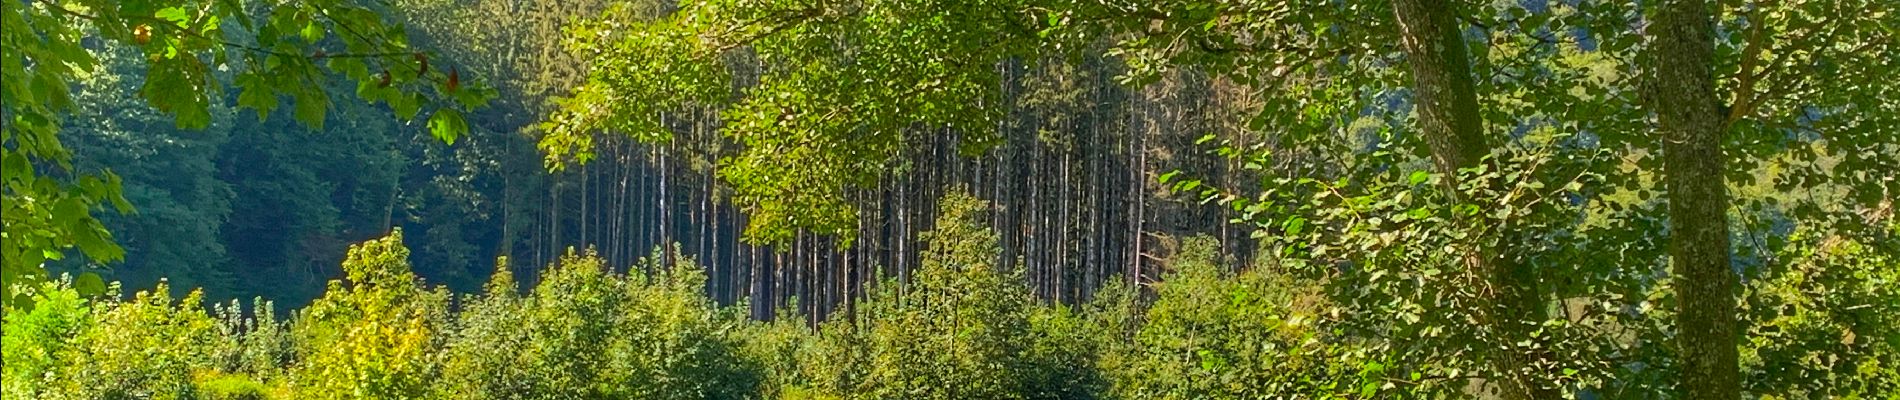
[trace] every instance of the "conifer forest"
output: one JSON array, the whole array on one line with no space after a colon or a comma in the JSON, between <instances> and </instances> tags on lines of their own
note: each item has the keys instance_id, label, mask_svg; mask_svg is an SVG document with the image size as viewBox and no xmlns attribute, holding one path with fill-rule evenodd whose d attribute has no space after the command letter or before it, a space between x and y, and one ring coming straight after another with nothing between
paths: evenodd
<instances>
[{"instance_id":1,"label":"conifer forest","mask_svg":"<svg viewBox=\"0 0 1900 400\"><path fill-rule=\"evenodd\" d=\"M1900 3L1893 0L0 0L0 397L9 400L1101 399L1900 400Z\"/></svg>"}]
</instances>

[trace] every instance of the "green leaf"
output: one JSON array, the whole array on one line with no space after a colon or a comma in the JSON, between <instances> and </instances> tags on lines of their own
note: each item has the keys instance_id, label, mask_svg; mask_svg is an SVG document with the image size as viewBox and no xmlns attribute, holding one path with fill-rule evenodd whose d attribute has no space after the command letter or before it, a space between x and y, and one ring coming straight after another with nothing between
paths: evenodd
<instances>
[{"instance_id":1,"label":"green leaf","mask_svg":"<svg viewBox=\"0 0 1900 400\"><path fill-rule=\"evenodd\" d=\"M1303 218L1295 217L1288 220L1284 223L1285 236L1295 236L1301 233L1306 220Z\"/></svg>"},{"instance_id":2,"label":"green leaf","mask_svg":"<svg viewBox=\"0 0 1900 400\"><path fill-rule=\"evenodd\" d=\"M315 43L324 37L324 29L317 21L310 21L303 26L299 33L299 34L306 42Z\"/></svg>"},{"instance_id":3,"label":"green leaf","mask_svg":"<svg viewBox=\"0 0 1900 400\"><path fill-rule=\"evenodd\" d=\"M116 244L112 243L102 227L93 227L88 229L79 229L74 232L75 243L86 256L96 261L107 262L123 260L125 250Z\"/></svg>"},{"instance_id":4,"label":"green leaf","mask_svg":"<svg viewBox=\"0 0 1900 400\"><path fill-rule=\"evenodd\" d=\"M190 13L184 7L168 7L155 12L154 17L164 20L170 21L180 27L185 27L190 18Z\"/></svg>"},{"instance_id":5,"label":"green leaf","mask_svg":"<svg viewBox=\"0 0 1900 400\"><path fill-rule=\"evenodd\" d=\"M299 92L294 104L295 118L302 123L316 129L322 129L329 104L329 99L319 90L313 89Z\"/></svg>"},{"instance_id":6,"label":"green leaf","mask_svg":"<svg viewBox=\"0 0 1900 400\"><path fill-rule=\"evenodd\" d=\"M257 114L257 120L261 122L266 120L271 111L277 106L279 100L277 94L273 91L268 79L257 73L251 73L247 72L239 75L235 78L234 85L239 88L239 92L237 102L240 107L254 109Z\"/></svg>"},{"instance_id":7,"label":"green leaf","mask_svg":"<svg viewBox=\"0 0 1900 400\"><path fill-rule=\"evenodd\" d=\"M103 280L98 274L91 272L87 272L78 276L73 283L73 288L82 295L88 296L92 296L104 294L106 290L106 286Z\"/></svg>"},{"instance_id":8,"label":"green leaf","mask_svg":"<svg viewBox=\"0 0 1900 400\"><path fill-rule=\"evenodd\" d=\"M70 223L78 223L90 219L90 215L87 211L87 206L81 198L75 197L66 197L55 204L52 211L54 220Z\"/></svg>"},{"instance_id":9,"label":"green leaf","mask_svg":"<svg viewBox=\"0 0 1900 400\"><path fill-rule=\"evenodd\" d=\"M1425 182L1430 179L1430 173L1420 170L1422 171L1415 171L1411 173L1408 180L1411 185L1417 185Z\"/></svg>"},{"instance_id":10,"label":"green leaf","mask_svg":"<svg viewBox=\"0 0 1900 400\"><path fill-rule=\"evenodd\" d=\"M11 150L0 149L0 155L4 155L4 159L0 161L0 181L8 181L24 183L30 181L34 173L31 163L27 159L25 155Z\"/></svg>"},{"instance_id":11,"label":"green leaf","mask_svg":"<svg viewBox=\"0 0 1900 400\"><path fill-rule=\"evenodd\" d=\"M32 297L23 293L18 294L14 294L11 300L10 305L21 311L30 311L34 309L35 303Z\"/></svg>"},{"instance_id":12,"label":"green leaf","mask_svg":"<svg viewBox=\"0 0 1900 400\"><path fill-rule=\"evenodd\" d=\"M396 116L404 120L412 120L420 110L421 103L424 101L419 94L410 94L394 93L389 96L387 100L392 110Z\"/></svg>"},{"instance_id":13,"label":"green leaf","mask_svg":"<svg viewBox=\"0 0 1900 400\"><path fill-rule=\"evenodd\" d=\"M441 108L430 119L428 123L432 135L448 144L454 144L457 138L468 130L460 111L450 108Z\"/></svg>"}]
</instances>

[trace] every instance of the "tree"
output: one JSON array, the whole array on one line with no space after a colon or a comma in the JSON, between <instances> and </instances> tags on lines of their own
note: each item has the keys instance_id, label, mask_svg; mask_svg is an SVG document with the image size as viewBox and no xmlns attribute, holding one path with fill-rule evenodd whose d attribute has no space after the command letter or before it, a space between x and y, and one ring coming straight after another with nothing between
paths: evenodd
<instances>
[{"instance_id":1,"label":"tree","mask_svg":"<svg viewBox=\"0 0 1900 400\"><path fill-rule=\"evenodd\" d=\"M1457 6L1446 0L1394 0L1393 6L1412 77L1419 132L1429 145L1433 162L1440 174L1449 177L1461 177L1461 170L1478 167L1493 148L1485 137L1466 44ZM1490 290L1495 293L1491 310L1482 322L1499 331L1498 337L1508 338L1523 337L1533 323L1542 323L1544 307L1533 272L1504 241L1463 256L1466 264L1485 278ZM1490 356L1497 365L1492 373L1503 375L1499 386L1506 399L1522 400L1557 397L1555 390L1530 382L1536 373L1525 359L1535 356L1509 342L1499 344ZM1445 179L1446 190L1459 198L1458 179Z\"/></svg>"},{"instance_id":2,"label":"tree","mask_svg":"<svg viewBox=\"0 0 1900 400\"><path fill-rule=\"evenodd\" d=\"M136 49L115 44L94 53L100 61L94 73L78 81L72 122L63 126L60 134L72 154L75 172L112 171L122 177L124 199L138 211L132 214L99 216L127 253L123 263L103 272L105 279L119 281L130 288L149 289L162 279L181 289L202 288L212 299L229 295L235 282L221 230L230 212L234 194L230 185L218 179L217 153L235 127L232 108L217 103L210 107L211 123L201 130L176 130L171 117L152 109L137 97L146 70ZM76 257L56 265L66 272L107 262Z\"/></svg>"},{"instance_id":3,"label":"tree","mask_svg":"<svg viewBox=\"0 0 1900 400\"><path fill-rule=\"evenodd\" d=\"M398 229L386 237L352 246L343 265L346 279L331 281L326 294L308 307L293 324L292 333L298 340L299 363L290 379L298 397L324 399L415 399L428 395L440 372L438 367L443 337L439 334L447 329L448 293L444 290L428 290L411 271L408 262L409 252L402 244L402 233Z\"/></svg>"},{"instance_id":4,"label":"tree","mask_svg":"<svg viewBox=\"0 0 1900 400\"><path fill-rule=\"evenodd\" d=\"M9 27L0 38L0 51L13 55L0 68L0 77L6 82L0 115L7 122L0 133L0 162L5 168L0 216L7 222L0 238L0 281L0 300L25 303L31 299L12 295L11 284L28 284L43 277L42 261L61 258L65 250L76 247L93 260L115 261L124 254L91 211L109 203L123 213L131 209L120 193L119 177L110 173L72 175L71 153L57 137L64 116L73 108L69 87L78 75L92 71L98 62L81 41L93 37L137 49L149 62L140 96L159 111L174 115L179 128L202 129L210 123L211 94L220 86L213 71L234 68L239 106L266 114L278 105L280 96L292 96L298 120L319 127L330 104L322 86L315 84L327 69L358 82L356 93L366 101L387 103L401 118L413 118L426 104L434 109L429 119L432 133L447 141L467 131L459 110L481 105L492 93L473 82L463 84L453 68L424 70L418 63L429 56L408 48L402 28L370 9L342 0L320 0L255 11L236 2L180 0L130 1L77 0L73 1L8 2L0 6L0 21Z\"/></svg>"},{"instance_id":5,"label":"tree","mask_svg":"<svg viewBox=\"0 0 1900 400\"><path fill-rule=\"evenodd\" d=\"M1648 78L1654 94L1650 102L1659 122L1668 206L1673 280L1678 303L1677 344L1680 348L1683 397L1689 399L1740 399L1737 338L1736 275L1731 269L1728 222L1729 199L1725 179L1726 157L1721 147L1727 128L1718 107L1713 76L1715 31L1708 3L1698 0L1678 0L1661 2L1654 13L1652 26L1648 30L1653 75Z\"/></svg>"}]
</instances>

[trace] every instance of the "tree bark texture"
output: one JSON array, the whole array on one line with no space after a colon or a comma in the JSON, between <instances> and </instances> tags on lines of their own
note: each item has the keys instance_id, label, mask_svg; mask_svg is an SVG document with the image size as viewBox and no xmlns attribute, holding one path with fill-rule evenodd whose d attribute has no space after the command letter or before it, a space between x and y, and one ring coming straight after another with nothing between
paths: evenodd
<instances>
[{"instance_id":1,"label":"tree bark texture","mask_svg":"<svg viewBox=\"0 0 1900 400\"><path fill-rule=\"evenodd\" d=\"M1725 160L1721 147L1726 122L1719 108L1714 85L1714 23L1708 4L1701 0L1668 0L1660 3L1650 26L1651 103L1660 127L1670 234L1673 283L1678 298L1677 335L1683 399L1740 399L1735 294L1736 274L1731 271L1726 213L1729 203L1724 174Z\"/></svg>"}]
</instances>

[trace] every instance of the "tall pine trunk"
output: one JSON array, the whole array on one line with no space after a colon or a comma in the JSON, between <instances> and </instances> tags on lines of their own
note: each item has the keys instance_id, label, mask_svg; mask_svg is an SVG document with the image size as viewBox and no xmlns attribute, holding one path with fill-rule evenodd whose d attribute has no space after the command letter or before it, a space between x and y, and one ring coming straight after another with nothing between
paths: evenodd
<instances>
[{"instance_id":1,"label":"tall pine trunk","mask_svg":"<svg viewBox=\"0 0 1900 400\"><path fill-rule=\"evenodd\" d=\"M1455 178L1457 170L1477 166L1489 151L1484 137L1467 48L1454 4L1447 0L1394 0L1393 4L1400 29L1403 50L1411 69L1419 132L1428 144L1435 168L1447 177L1448 191L1457 196ZM1480 249L1465 256L1464 263L1487 280L1493 297L1482 321L1501 338L1527 338L1531 323L1540 322L1544 309L1537 296L1534 275L1500 241L1498 245ZM1533 370L1534 355L1504 343L1492 346L1489 356L1495 376L1487 383L1506 399L1519 400L1559 398L1557 391L1536 384L1538 373Z\"/></svg>"},{"instance_id":2,"label":"tall pine trunk","mask_svg":"<svg viewBox=\"0 0 1900 400\"><path fill-rule=\"evenodd\" d=\"M1661 2L1649 27L1652 107L1659 120L1669 216L1673 284L1678 297L1677 329L1683 399L1740 399L1734 289L1737 277L1730 271L1729 238L1726 216L1729 201L1723 172L1725 161L1721 148L1726 122L1718 107L1713 78L1714 24L1708 5L1703 0L1670 0Z\"/></svg>"}]
</instances>

